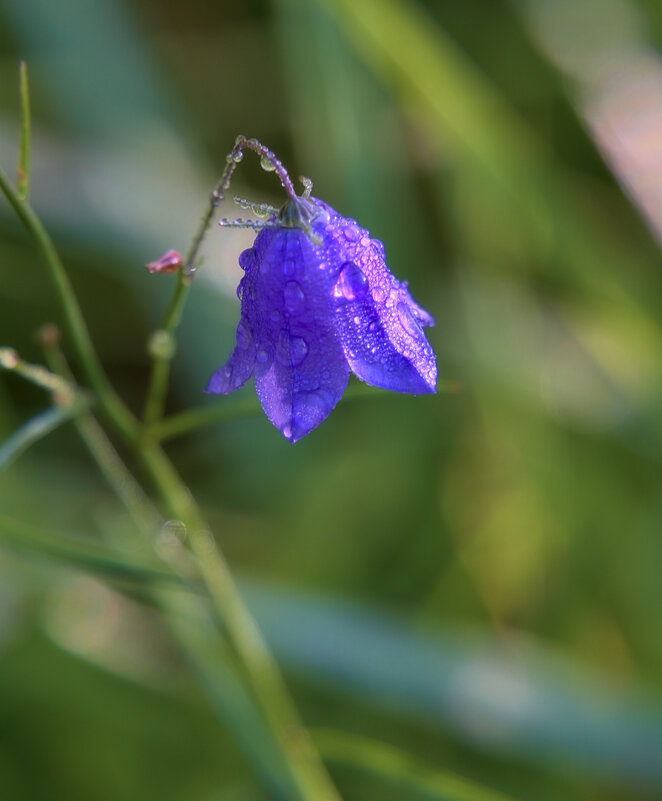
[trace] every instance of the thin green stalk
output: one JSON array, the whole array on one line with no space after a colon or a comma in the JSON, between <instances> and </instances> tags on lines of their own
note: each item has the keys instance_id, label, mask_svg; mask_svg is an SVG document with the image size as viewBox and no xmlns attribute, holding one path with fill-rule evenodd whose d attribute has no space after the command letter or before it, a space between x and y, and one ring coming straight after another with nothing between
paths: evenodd
<instances>
[{"instance_id":1,"label":"thin green stalk","mask_svg":"<svg viewBox=\"0 0 662 801\"><path fill-rule=\"evenodd\" d=\"M244 603L224 558L214 542L208 526L202 517L189 492L158 445L150 445L143 448L140 454L145 468L159 491L169 514L184 522L188 530L191 549L215 610L246 673L246 678L273 736L278 744L302 801L341 801L338 794L315 747L301 723L277 665L266 644L253 617Z\"/></svg>"},{"instance_id":2,"label":"thin green stalk","mask_svg":"<svg viewBox=\"0 0 662 801\"><path fill-rule=\"evenodd\" d=\"M182 312L192 284L196 264L204 238L211 224L215 210L220 203L219 186L212 192L207 208L200 221L191 243L182 269L177 272L176 285L170 302L156 336L152 338L152 348L153 364L149 380L143 418L145 424L150 425L162 417L169 385L170 367L175 350L174 336L181 319Z\"/></svg>"},{"instance_id":3,"label":"thin green stalk","mask_svg":"<svg viewBox=\"0 0 662 801\"><path fill-rule=\"evenodd\" d=\"M19 151L17 174L17 191L22 201L27 201L29 196L30 178L31 120L27 64L22 60L19 65L20 118Z\"/></svg>"},{"instance_id":4,"label":"thin green stalk","mask_svg":"<svg viewBox=\"0 0 662 801\"><path fill-rule=\"evenodd\" d=\"M82 410L84 404L75 402L69 406L53 406L34 416L12 433L5 441L0 444L0 470L6 468L32 445L75 416Z\"/></svg>"},{"instance_id":5,"label":"thin green stalk","mask_svg":"<svg viewBox=\"0 0 662 801\"><path fill-rule=\"evenodd\" d=\"M179 270L177 274L175 290L158 331L152 337L149 350L153 358L152 369L150 375L143 416L144 424L150 425L162 417L169 385L170 367L175 351L175 341L174 336L181 319L182 311L189 293L192 281L192 275L187 275L183 270ZM206 229L211 218L211 213L208 221L206 216L203 220Z\"/></svg>"},{"instance_id":6,"label":"thin green stalk","mask_svg":"<svg viewBox=\"0 0 662 801\"><path fill-rule=\"evenodd\" d=\"M0 190L5 196L16 215L30 236L44 260L55 286L74 347L86 377L99 399L101 406L108 418L127 441L135 438L138 431L137 421L110 384L104 372L91 340L90 335L70 282L52 241L41 222L28 203L23 201L4 173L0 169Z\"/></svg>"},{"instance_id":7,"label":"thin green stalk","mask_svg":"<svg viewBox=\"0 0 662 801\"><path fill-rule=\"evenodd\" d=\"M50 393L57 404L65 406L73 403L77 395L78 391L73 382L68 380L64 377L48 370L40 365L30 363L20 358L17 352L12 348L2 347L0 351L0 368L10 371Z\"/></svg>"},{"instance_id":8,"label":"thin green stalk","mask_svg":"<svg viewBox=\"0 0 662 801\"><path fill-rule=\"evenodd\" d=\"M79 433L108 483L123 504L140 532L152 538L158 530L161 520L160 513L131 473L93 414L88 411L78 416L74 421ZM72 379L71 371L57 342L57 333L48 331L45 335L42 328L42 343L47 361L51 369L68 380Z\"/></svg>"},{"instance_id":9,"label":"thin green stalk","mask_svg":"<svg viewBox=\"0 0 662 801\"><path fill-rule=\"evenodd\" d=\"M149 428L149 432L152 437L159 441L175 438L199 429L221 422L253 416L261 411L257 397L252 396L234 401L218 402L183 411L165 418Z\"/></svg>"}]
</instances>

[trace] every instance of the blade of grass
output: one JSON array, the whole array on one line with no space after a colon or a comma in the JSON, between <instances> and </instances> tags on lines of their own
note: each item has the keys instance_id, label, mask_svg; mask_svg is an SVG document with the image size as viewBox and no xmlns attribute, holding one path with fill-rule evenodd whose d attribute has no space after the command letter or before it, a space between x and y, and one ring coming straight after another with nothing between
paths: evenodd
<instances>
[{"instance_id":1,"label":"blade of grass","mask_svg":"<svg viewBox=\"0 0 662 801\"><path fill-rule=\"evenodd\" d=\"M30 180L30 156L31 134L31 120L27 64L22 60L19 65L20 111L20 125L19 152L17 172L17 191L21 200L27 201L29 196Z\"/></svg>"},{"instance_id":2,"label":"blade of grass","mask_svg":"<svg viewBox=\"0 0 662 801\"><path fill-rule=\"evenodd\" d=\"M327 729L312 729L311 733L322 755L331 762L353 767L381 778L425 798L441 801L513 801L512 797L490 789L454 773L426 766L394 746L355 734Z\"/></svg>"}]
</instances>

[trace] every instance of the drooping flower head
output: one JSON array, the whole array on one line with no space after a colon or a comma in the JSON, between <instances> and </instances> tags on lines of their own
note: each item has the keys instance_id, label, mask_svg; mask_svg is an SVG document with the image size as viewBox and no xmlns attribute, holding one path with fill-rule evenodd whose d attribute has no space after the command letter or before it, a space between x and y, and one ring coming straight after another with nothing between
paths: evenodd
<instances>
[{"instance_id":1,"label":"drooping flower head","mask_svg":"<svg viewBox=\"0 0 662 801\"><path fill-rule=\"evenodd\" d=\"M241 204L269 216L265 222L221 220L223 225L248 226L260 229L252 247L242 252L238 260L245 273L240 282L241 315L236 334L236 346L226 364L214 373L205 391L226 394L238 389L253 375L257 394L267 417L289 441L296 442L321 423L339 401L347 385L350 370L368 384L402 393L419 394L435 392L437 374L434 354L421 328L435 321L412 299L405 282L398 281L386 267L383 245L353 220L341 216L324 202L310 196L311 183L303 178L305 192L298 197L281 163L259 143L239 137L227 164L237 163L237 148L247 146L261 154L263 166L276 170L290 198L280 210L236 199Z\"/></svg>"}]
</instances>

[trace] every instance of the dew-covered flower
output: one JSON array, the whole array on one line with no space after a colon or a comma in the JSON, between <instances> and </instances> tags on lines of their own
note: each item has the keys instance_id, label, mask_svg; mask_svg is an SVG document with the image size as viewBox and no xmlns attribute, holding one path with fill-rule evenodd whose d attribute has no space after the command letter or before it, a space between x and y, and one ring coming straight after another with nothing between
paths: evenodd
<instances>
[{"instance_id":1,"label":"dew-covered flower","mask_svg":"<svg viewBox=\"0 0 662 801\"><path fill-rule=\"evenodd\" d=\"M433 318L412 299L406 284L395 279L386 266L383 246L353 220L341 216L323 201L305 196L291 196L278 215L270 217L250 248L242 252L238 261L245 272L238 287L242 315L236 331L236 346L227 363L213 375L205 391L226 394L236 390L254 375L257 396L268 418L289 441L296 442L325 420L341 397L347 385L350 370L368 384L398 392L418 394L435 392L437 374L434 354L421 328L433 324Z\"/></svg>"}]
</instances>

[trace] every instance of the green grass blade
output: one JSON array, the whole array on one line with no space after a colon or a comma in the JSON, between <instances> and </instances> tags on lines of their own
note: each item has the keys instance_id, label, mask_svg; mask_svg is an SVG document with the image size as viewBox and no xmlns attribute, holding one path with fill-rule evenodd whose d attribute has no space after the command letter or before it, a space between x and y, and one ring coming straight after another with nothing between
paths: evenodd
<instances>
[{"instance_id":1,"label":"green grass blade","mask_svg":"<svg viewBox=\"0 0 662 801\"><path fill-rule=\"evenodd\" d=\"M329 762L350 766L374 775L421 797L441 801L512 801L512 797L490 789L456 774L427 766L397 748L385 743L351 733L324 729L310 731L321 753Z\"/></svg>"},{"instance_id":2,"label":"green grass blade","mask_svg":"<svg viewBox=\"0 0 662 801\"><path fill-rule=\"evenodd\" d=\"M27 201L29 197L30 179L31 120L27 63L21 61L19 65L20 109L20 128L19 151L17 175L17 190L20 197L23 201Z\"/></svg>"}]
</instances>

